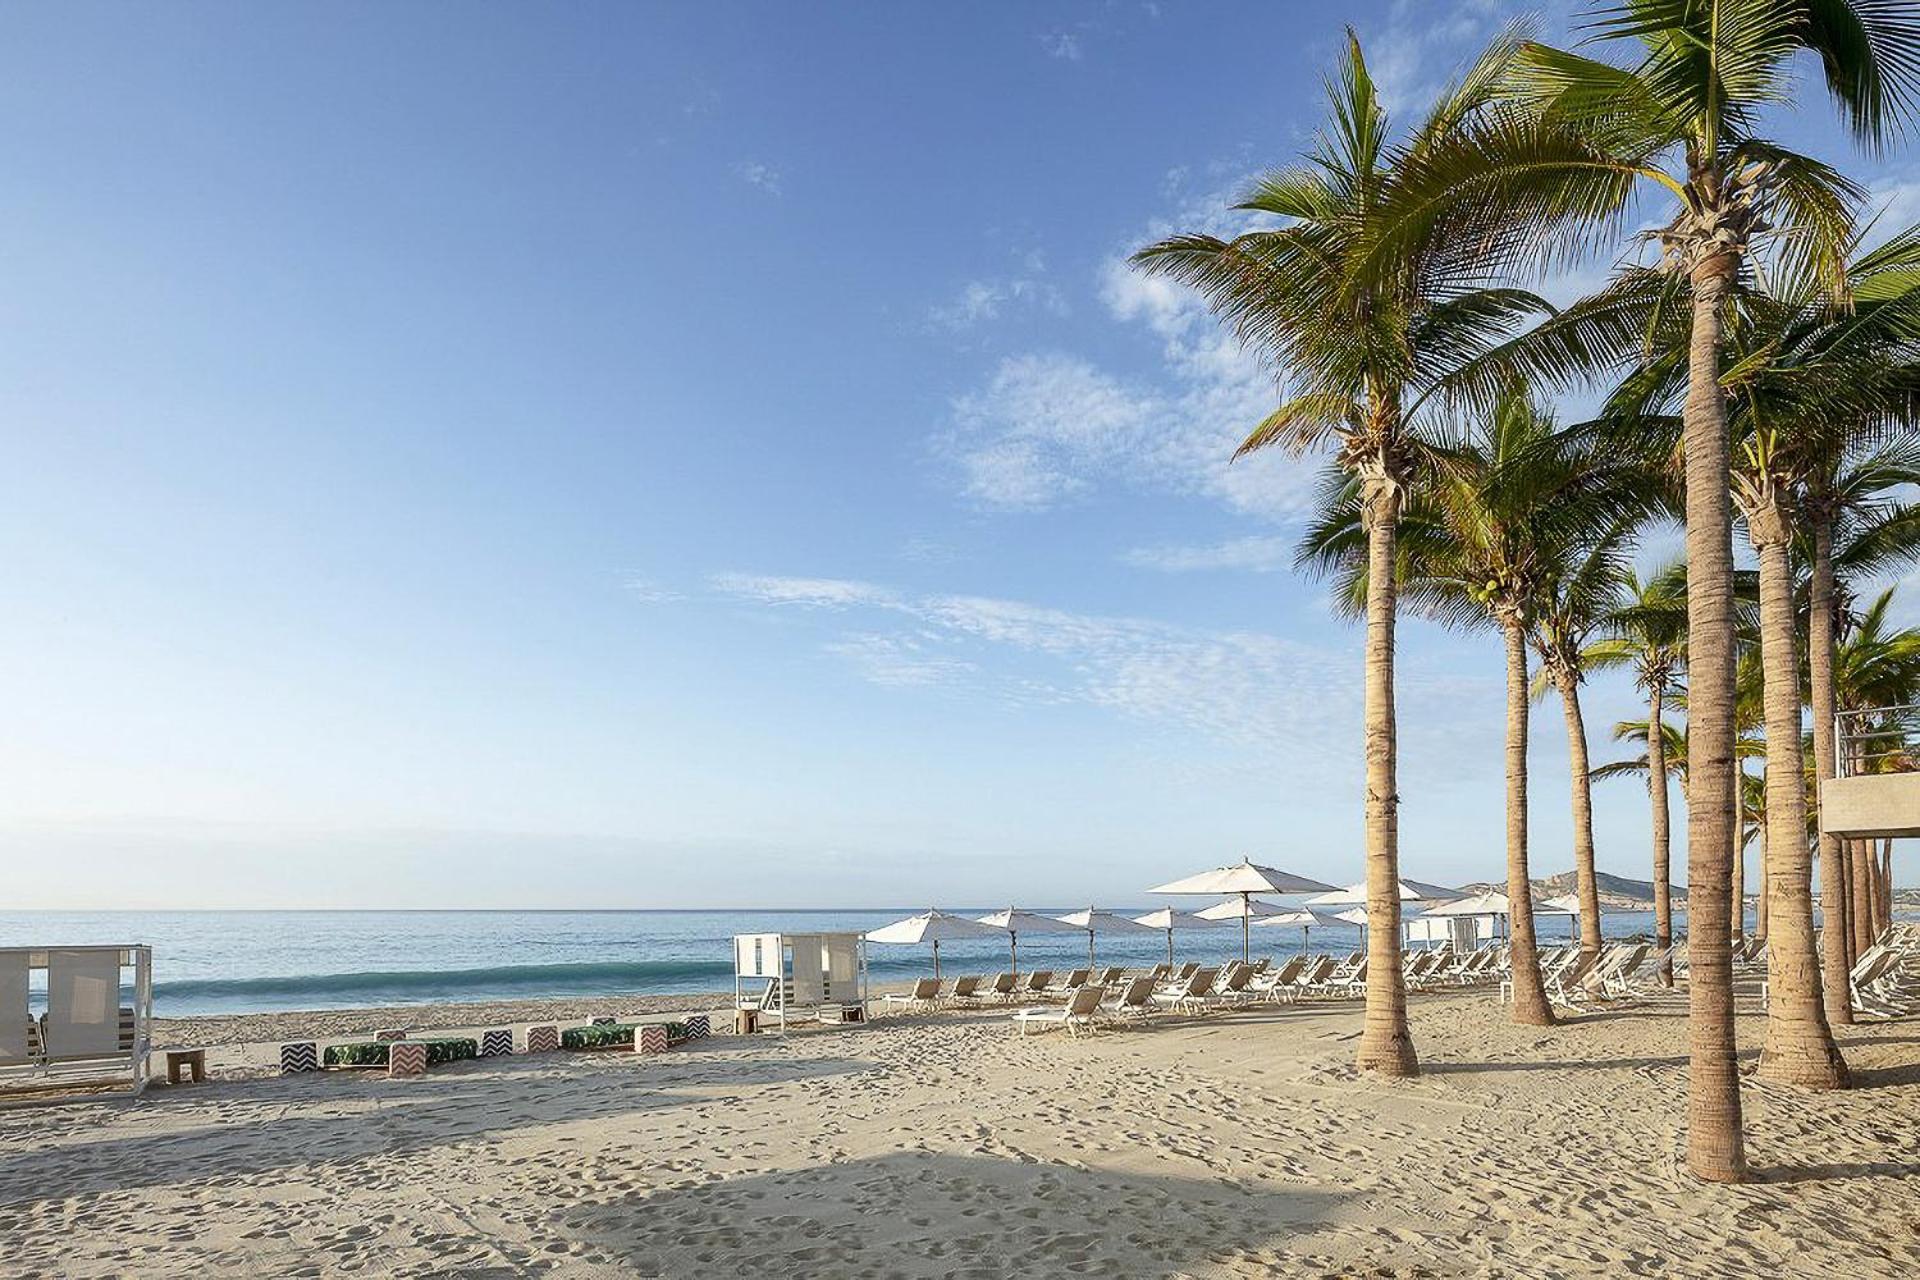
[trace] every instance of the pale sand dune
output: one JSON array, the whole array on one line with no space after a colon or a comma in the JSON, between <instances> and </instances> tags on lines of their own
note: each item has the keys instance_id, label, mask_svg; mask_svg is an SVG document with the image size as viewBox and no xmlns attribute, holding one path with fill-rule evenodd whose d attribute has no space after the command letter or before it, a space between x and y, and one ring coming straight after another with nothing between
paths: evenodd
<instances>
[{"instance_id":1,"label":"pale sand dune","mask_svg":"<svg viewBox=\"0 0 1920 1280\"><path fill-rule=\"evenodd\" d=\"M1510 1027L1487 994L1418 999L1413 1020L1428 1075L1397 1085L1355 1077L1346 1063L1360 1022L1355 1007L1220 1016L1072 1040L1059 1032L1020 1039L997 1016L945 1016L750 1040L721 1039L662 1058L558 1055L464 1064L409 1082L362 1074L240 1081L153 1094L135 1105L88 1102L0 1114L0 1269L7 1275L637 1275L745 1277L1439 1275L1914 1275L1920 1260L1920 1022L1843 1032L1863 1089L1818 1097L1747 1086L1752 1157L1768 1180L1733 1189L1701 1187L1676 1172L1686 1024L1677 1011L1603 1015L1549 1033ZM1757 1044L1758 1020L1745 1019L1742 1046Z\"/></svg>"}]
</instances>

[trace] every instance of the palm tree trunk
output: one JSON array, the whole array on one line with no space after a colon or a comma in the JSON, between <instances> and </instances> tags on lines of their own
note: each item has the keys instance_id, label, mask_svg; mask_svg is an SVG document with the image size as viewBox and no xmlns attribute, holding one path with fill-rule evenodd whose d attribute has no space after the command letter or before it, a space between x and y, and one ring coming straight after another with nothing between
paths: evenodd
<instances>
[{"instance_id":1,"label":"palm tree trunk","mask_svg":"<svg viewBox=\"0 0 1920 1280\"><path fill-rule=\"evenodd\" d=\"M1851 906L1853 953L1855 960L1871 946L1875 932L1872 922L1872 856L1870 839L1856 839L1851 842L1853 892Z\"/></svg>"},{"instance_id":2,"label":"palm tree trunk","mask_svg":"<svg viewBox=\"0 0 1920 1280\"><path fill-rule=\"evenodd\" d=\"M1878 939L1890 923L1891 907L1890 861L1892 837L1882 839L1880 853L1874 860L1874 880L1875 890L1873 919L1874 927L1874 939Z\"/></svg>"},{"instance_id":3,"label":"palm tree trunk","mask_svg":"<svg viewBox=\"0 0 1920 1280\"><path fill-rule=\"evenodd\" d=\"M1840 845L1840 860L1843 868L1842 896L1837 914L1831 918L1829 926L1841 936L1849 975L1858 958L1855 950L1852 910L1855 887L1853 881L1853 840L1843 839Z\"/></svg>"},{"instance_id":4,"label":"palm tree trunk","mask_svg":"<svg viewBox=\"0 0 1920 1280\"><path fill-rule=\"evenodd\" d=\"M1651 689L1648 747L1650 802L1652 814L1654 903L1656 946L1663 952L1672 946L1671 860L1670 819L1664 736L1662 728L1664 685L1656 681ZM1672 963L1669 958L1661 964L1661 981L1670 988L1673 983Z\"/></svg>"},{"instance_id":5,"label":"palm tree trunk","mask_svg":"<svg viewBox=\"0 0 1920 1280\"><path fill-rule=\"evenodd\" d=\"M1810 587L1809 658L1813 747L1816 778L1823 781L1836 776L1835 711L1835 645L1833 609L1832 516L1825 504L1814 504L1811 515L1814 548ZM1838 927L1845 898L1845 865L1839 839L1822 831L1819 837L1819 868L1824 926L1822 933L1822 981L1824 1003L1830 1025L1851 1025L1854 1020L1848 978L1850 970L1846 930Z\"/></svg>"},{"instance_id":6,"label":"palm tree trunk","mask_svg":"<svg viewBox=\"0 0 1920 1280\"><path fill-rule=\"evenodd\" d=\"M1585 954L1597 954L1601 946L1600 913L1595 866L1590 770L1587 741L1578 689L1578 678L1569 666L1554 664L1554 679L1561 697L1569 742L1576 888L1581 909L1579 920L1581 950Z\"/></svg>"},{"instance_id":7,"label":"palm tree trunk","mask_svg":"<svg viewBox=\"0 0 1920 1280\"><path fill-rule=\"evenodd\" d=\"M1507 696L1506 760L1507 777L1507 878L1511 925L1510 950L1514 1001L1513 1016L1516 1023L1550 1027L1557 1021L1546 995L1538 962L1528 860L1528 773L1529 697L1525 630L1516 617L1501 622L1506 652Z\"/></svg>"},{"instance_id":8,"label":"palm tree trunk","mask_svg":"<svg viewBox=\"0 0 1920 1280\"><path fill-rule=\"evenodd\" d=\"M1369 958L1363 1030L1356 1054L1357 1067L1392 1076L1412 1076L1419 1071L1409 1028L1401 960L1399 879L1397 853L1397 741L1394 689L1396 583L1395 579L1396 539L1402 492L1382 461L1377 474L1365 476L1365 521L1368 539L1367 626L1365 645L1364 714L1366 777L1365 809Z\"/></svg>"},{"instance_id":9,"label":"palm tree trunk","mask_svg":"<svg viewBox=\"0 0 1920 1280\"><path fill-rule=\"evenodd\" d=\"M1690 895L1689 1076L1687 1163L1694 1176L1716 1182L1743 1181L1747 1174L1735 1049L1728 906L1729 853L1735 828L1734 759L1734 667L1729 442L1718 364L1721 309L1739 266L1736 254L1719 254L1694 267L1688 393L1683 412L1689 675L1688 871Z\"/></svg>"},{"instance_id":10,"label":"palm tree trunk","mask_svg":"<svg viewBox=\"0 0 1920 1280\"><path fill-rule=\"evenodd\" d=\"M1770 881L1771 870L1768 860L1769 838L1767 829L1763 826L1758 834L1759 850L1759 886L1756 896L1756 921L1755 938L1764 943L1768 938Z\"/></svg>"},{"instance_id":11,"label":"palm tree trunk","mask_svg":"<svg viewBox=\"0 0 1920 1280\"><path fill-rule=\"evenodd\" d=\"M1730 936L1735 941L1742 940L1744 936L1745 880L1744 841L1737 836L1730 851L1729 898L1730 924ZM1744 828L1744 816L1740 825ZM1735 780L1739 782L1739 773Z\"/></svg>"},{"instance_id":12,"label":"palm tree trunk","mask_svg":"<svg viewBox=\"0 0 1920 1280\"><path fill-rule=\"evenodd\" d=\"M1801 710L1789 529L1779 492L1769 486L1764 497L1747 510L1747 522L1759 562L1761 651L1766 732L1766 846L1774 867L1765 882L1771 898L1769 916L1767 1025L1758 1074L1775 1082L1822 1089L1845 1088L1848 1075L1823 1011L1819 960L1814 937L1811 891L1811 856L1806 836L1804 763L1801 732Z\"/></svg>"}]
</instances>

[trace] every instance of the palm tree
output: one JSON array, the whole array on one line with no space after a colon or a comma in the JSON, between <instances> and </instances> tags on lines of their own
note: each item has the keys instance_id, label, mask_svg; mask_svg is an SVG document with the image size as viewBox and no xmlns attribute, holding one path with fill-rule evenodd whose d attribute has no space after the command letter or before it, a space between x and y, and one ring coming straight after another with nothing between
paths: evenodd
<instances>
[{"instance_id":1,"label":"palm tree","mask_svg":"<svg viewBox=\"0 0 1920 1280\"><path fill-rule=\"evenodd\" d=\"M1675 561L1654 572L1644 582L1632 572L1622 575L1619 594L1601 622L1603 637L1588 647L1585 660L1588 667L1595 670L1632 665L1637 686L1649 697L1648 724L1663 724L1666 700L1677 688L1684 665L1686 621L1684 562ZM1652 816L1652 876L1654 887L1655 943L1663 952L1672 945L1671 863L1670 824L1665 734L1651 736L1646 765ZM1663 983L1672 985L1671 962L1662 967Z\"/></svg>"},{"instance_id":2,"label":"palm tree","mask_svg":"<svg viewBox=\"0 0 1920 1280\"><path fill-rule=\"evenodd\" d=\"M1552 419L1517 388L1461 441L1437 452L1428 479L1410 502L1401 524L1398 557L1401 595L1421 611L1450 627L1495 629L1504 641L1507 677L1507 877L1510 902L1514 1019L1526 1025L1552 1025L1555 1020L1538 967L1528 852L1528 635L1553 583L1583 574L1598 577L1617 570L1640 506L1642 487L1623 482L1619 467L1603 461L1581 436L1555 432ZM1331 501L1303 540L1298 559L1303 566L1339 578L1338 603L1356 613L1367 599L1367 540L1360 497L1352 480L1337 477Z\"/></svg>"},{"instance_id":3,"label":"palm tree","mask_svg":"<svg viewBox=\"0 0 1920 1280\"><path fill-rule=\"evenodd\" d=\"M1298 390L1247 438L1240 453L1278 445L1299 453L1335 444L1339 464L1354 478L1367 547L1364 722L1366 771L1365 815L1370 949L1365 1021L1355 1060L1361 1068L1398 1076L1417 1073L1399 957L1397 737L1393 696L1396 544L1399 519L1424 463L1426 430L1419 407L1427 389L1460 364L1482 354L1518 321L1547 309L1537 297L1521 290L1487 288L1493 277L1483 256L1463 253L1448 217L1434 217L1421 237L1403 238L1404 256L1389 267L1366 260L1382 212L1393 204L1404 174L1487 101L1507 47L1496 49L1401 143L1395 144L1357 39L1350 33L1346 60L1328 90L1332 115L1303 167L1268 175L1241 207L1285 220L1282 226L1225 239L1203 234L1176 235L1137 252L1135 265L1196 288L1246 345L1286 370Z\"/></svg>"},{"instance_id":4,"label":"palm tree","mask_svg":"<svg viewBox=\"0 0 1920 1280\"><path fill-rule=\"evenodd\" d=\"M1720 359L1724 313L1757 241L1778 226L1793 234L1777 242L1783 263L1802 264L1837 293L1858 189L1827 165L1757 135L1760 111L1791 96L1791 60L1802 51L1817 55L1826 84L1857 138L1883 142L1908 114L1920 69L1920 13L1871 0L1624 0L1595 17L1598 39L1633 43L1638 60L1625 67L1530 42L1515 61L1507 92L1529 109L1536 126L1461 128L1450 145L1433 152L1413 188L1479 206L1489 224L1515 210L1557 218L1578 198L1597 226L1612 228L1643 180L1673 196L1676 211L1659 234L1666 271L1684 288L1688 316L1687 393L1683 407L1692 761L1689 785L1690 981L1689 1169L1702 1180L1737 1181L1747 1176L1734 1045L1728 898L1735 818L1730 450ZM1578 332L1582 353L1631 362L1642 335L1601 321ZM1400 254L1434 215L1412 200L1401 214L1388 218L1380 255ZM1512 234L1494 244L1509 255L1568 250L1570 238L1537 247ZM1564 378L1574 371L1561 360L1547 370Z\"/></svg>"},{"instance_id":5,"label":"palm tree","mask_svg":"<svg viewBox=\"0 0 1920 1280\"><path fill-rule=\"evenodd\" d=\"M1902 569L1920 558L1920 511L1891 495L1920 481L1920 446L1909 438L1881 444L1872 430L1843 431L1847 423L1836 423L1834 432L1810 464L1803 498L1805 555L1810 567L1808 611L1808 664L1816 783L1836 775L1838 762L1834 734L1836 699L1835 649L1847 606L1846 580L1878 577ZM1849 1024L1854 1022L1848 975L1859 947L1858 911L1840 912L1860 871L1838 837L1819 834L1821 899L1827 905L1822 957L1825 1005L1830 1022ZM1834 324L1839 341L1852 347L1853 333L1863 329L1878 337L1863 358L1904 359L1906 343L1898 340L1908 325L1901 313L1920 296L1920 291L1901 287L1896 298L1876 296L1905 254L1920 249L1920 229L1911 229L1889 243L1888 252L1859 259L1852 272L1860 319L1850 333L1841 321Z\"/></svg>"},{"instance_id":6,"label":"palm tree","mask_svg":"<svg viewBox=\"0 0 1920 1280\"><path fill-rule=\"evenodd\" d=\"M1618 544L1595 544L1586 558L1559 566L1560 570L1546 585L1531 635L1543 665L1536 687L1537 697L1555 689L1560 697L1569 745L1576 892L1580 903L1580 948L1588 956L1596 956L1601 948L1600 911L1595 862L1589 750L1579 690L1586 676L1589 640L1605 623L1624 573ZM1629 531L1622 528L1619 541L1624 541Z\"/></svg>"}]
</instances>

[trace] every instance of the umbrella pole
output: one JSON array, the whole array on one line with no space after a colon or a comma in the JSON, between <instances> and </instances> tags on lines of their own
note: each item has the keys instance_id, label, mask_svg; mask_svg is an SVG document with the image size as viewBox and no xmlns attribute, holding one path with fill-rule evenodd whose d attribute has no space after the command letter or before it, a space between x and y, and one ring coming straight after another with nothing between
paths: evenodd
<instances>
[{"instance_id":1,"label":"umbrella pole","mask_svg":"<svg viewBox=\"0 0 1920 1280\"><path fill-rule=\"evenodd\" d=\"M1174 962L1174 955L1173 932L1171 926L1167 929L1167 945L1168 963L1170 969Z\"/></svg>"},{"instance_id":2,"label":"umbrella pole","mask_svg":"<svg viewBox=\"0 0 1920 1280\"><path fill-rule=\"evenodd\" d=\"M1095 968L1095 952L1094 933L1092 929L1089 929L1089 969Z\"/></svg>"},{"instance_id":3,"label":"umbrella pole","mask_svg":"<svg viewBox=\"0 0 1920 1280\"><path fill-rule=\"evenodd\" d=\"M1011 967L1013 975L1017 980L1018 975L1017 960L1017 933L1010 933L1010 945Z\"/></svg>"},{"instance_id":4,"label":"umbrella pole","mask_svg":"<svg viewBox=\"0 0 1920 1280\"><path fill-rule=\"evenodd\" d=\"M1249 940L1249 932L1250 894L1243 892L1243 914L1242 918L1243 930L1243 963L1248 962L1250 953Z\"/></svg>"},{"instance_id":5,"label":"umbrella pole","mask_svg":"<svg viewBox=\"0 0 1920 1280\"><path fill-rule=\"evenodd\" d=\"M937 938L933 942L933 975L937 981L940 976L939 949L939 942Z\"/></svg>"}]
</instances>

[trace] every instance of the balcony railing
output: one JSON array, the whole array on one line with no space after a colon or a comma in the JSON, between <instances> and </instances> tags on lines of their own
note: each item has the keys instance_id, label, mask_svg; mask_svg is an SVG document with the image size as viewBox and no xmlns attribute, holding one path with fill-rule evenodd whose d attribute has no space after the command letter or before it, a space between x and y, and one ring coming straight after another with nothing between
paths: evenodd
<instances>
[{"instance_id":1,"label":"balcony railing","mask_svg":"<svg viewBox=\"0 0 1920 1280\"><path fill-rule=\"evenodd\" d=\"M1882 774L1920 772L1920 704L1901 705L1840 712L1835 716L1837 772L1842 777Z\"/></svg>"}]
</instances>

